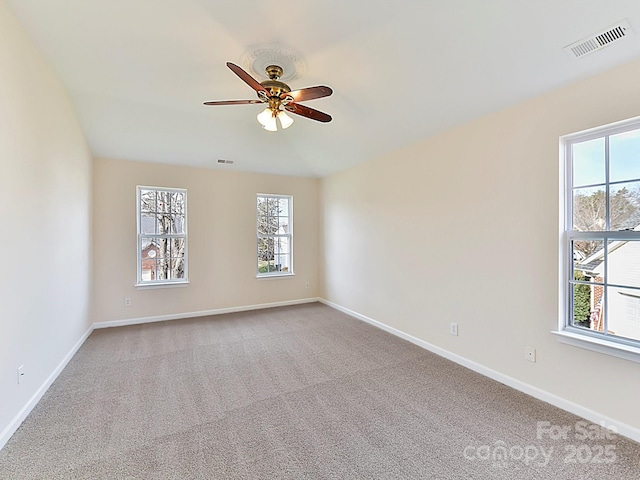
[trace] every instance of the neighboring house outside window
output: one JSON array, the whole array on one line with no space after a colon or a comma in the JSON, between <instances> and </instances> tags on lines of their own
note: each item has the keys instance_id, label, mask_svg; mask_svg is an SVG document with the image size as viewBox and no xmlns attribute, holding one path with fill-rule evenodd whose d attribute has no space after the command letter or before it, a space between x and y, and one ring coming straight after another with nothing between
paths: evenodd
<instances>
[{"instance_id":1,"label":"neighboring house outside window","mask_svg":"<svg viewBox=\"0 0 640 480\"><path fill-rule=\"evenodd\" d=\"M292 208L292 196L258 194L256 215L257 227L257 276L293 275L292 252L293 241Z\"/></svg>"},{"instance_id":2,"label":"neighboring house outside window","mask_svg":"<svg viewBox=\"0 0 640 480\"><path fill-rule=\"evenodd\" d=\"M188 283L187 270L187 193L185 189L137 186L137 203L138 207L137 224L138 239L137 248L137 285L145 285L183 283Z\"/></svg>"},{"instance_id":3,"label":"neighboring house outside window","mask_svg":"<svg viewBox=\"0 0 640 480\"><path fill-rule=\"evenodd\" d=\"M560 335L590 343L582 346L640 361L640 118L564 137L565 195L563 253L564 260L563 273L565 292L561 293L563 318L560 323Z\"/></svg>"},{"instance_id":4,"label":"neighboring house outside window","mask_svg":"<svg viewBox=\"0 0 640 480\"><path fill-rule=\"evenodd\" d=\"M640 339L640 291L635 289L616 287L610 287L606 300L607 308L603 308L605 304L605 271L605 249L600 249L591 256L576 265L576 269L582 271L587 279L591 284L589 288L589 302L590 312L588 324L589 329L600 332L607 332L613 335L638 340ZM640 241L614 241L609 243L607 251L608 275L613 281L608 283L619 283L638 286L640 278ZM605 311L608 315L605 323Z\"/></svg>"}]
</instances>

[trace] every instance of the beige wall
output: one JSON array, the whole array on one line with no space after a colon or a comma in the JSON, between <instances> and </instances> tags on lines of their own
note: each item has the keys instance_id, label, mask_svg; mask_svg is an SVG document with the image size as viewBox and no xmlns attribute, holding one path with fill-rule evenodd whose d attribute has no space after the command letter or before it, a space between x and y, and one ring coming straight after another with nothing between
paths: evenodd
<instances>
[{"instance_id":1,"label":"beige wall","mask_svg":"<svg viewBox=\"0 0 640 480\"><path fill-rule=\"evenodd\" d=\"M559 139L561 135L640 115L640 62L636 62L462 126L386 156L321 180L321 274L324 284L321 297L503 374L640 429L640 413L637 398L640 387L639 364L558 343L551 331L558 326ZM538 363L524 361L525 345L537 348ZM459 323L459 337L449 335L449 322Z\"/></svg>"},{"instance_id":2,"label":"beige wall","mask_svg":"<svg viewBox=\"0 0 640 480\"><path fill-rule=\"evenodd\" d=\"M26 407L89 328L90 218L91 159L74 112L63 86L4 4L0 2L0 193L2 200L0 211L0 245L2 272L0 276L0 448L17 425ZM24 365L24 380L17 384L17 367Z\"/></svg>"},{"instance_id":3,"label":"beige wall","mask_svg":"<svg viewBox=\"0 0 640 480\"><path fill-rule=\"evenodd\" d=\"M280 302L316 297L318 292L317 260L318 256L318 179L247 173L103 159L96 159L94 163L94 277L94 322L100 322L153 317ZM188 197L188 267L190 284L185 287L156 288L136 287L136 185L186 188ZM294 195L294 277L256 279L256 193ZM124 307L124 297L131 298L132 306Z\"/></svg>"}]
</instances>

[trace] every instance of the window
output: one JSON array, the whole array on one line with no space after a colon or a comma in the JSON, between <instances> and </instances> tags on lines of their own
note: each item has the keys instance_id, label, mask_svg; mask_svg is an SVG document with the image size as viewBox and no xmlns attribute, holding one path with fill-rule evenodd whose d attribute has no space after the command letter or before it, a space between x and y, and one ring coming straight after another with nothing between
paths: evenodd
<instances>
[{"instance_id":1,"label":"window","mask_svg":"<svg viewBox=\"0 0 640 480\"><path fill-rule=\"evenodd\" d=\"M622 350L636 354L640 352L640 118L629 121L565 137L564 142L565 181L564 244L564 298L565 317L560 324L561 332L612 349Z\"/></svg>"},{"instance_id":2,"label":"window","mask_svg":"<svg viewBox=\"0 0 640 480\"><path fill-rule=\"evenodd\" d=\"M138 239L137 254L137 285L145 285L179 283L187 283L187 191L182 189L137 186L138 217L137 222Z\"/></svg>"},{"instance_id":3,"label":"window","mask_svg":"<svg viewBox=\"0 0 640 480\"><path fill-rule=\"evenodd\" d=\"M257 194L257 276L293 275L292 254L292 196Z\"/></svg>"}]
</instances>

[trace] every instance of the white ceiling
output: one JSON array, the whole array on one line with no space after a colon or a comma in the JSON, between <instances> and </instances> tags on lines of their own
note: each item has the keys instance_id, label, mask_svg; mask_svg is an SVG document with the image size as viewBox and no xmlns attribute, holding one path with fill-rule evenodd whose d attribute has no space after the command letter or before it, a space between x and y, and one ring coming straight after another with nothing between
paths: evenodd
<instances>
[{"instance_id":1,"label":"white ceiling","mask_svg":"<svg viewBox=\"0 0 640 480\"><path fill-rule=\"evenodd\" d=\"M94 155L102 157L305 176L323 176L376 157L446 129L558 87L640 57L640 0L431 0L323 0L280 0L276 2L229 0L6 0L67 87ZM242 57L256 47L275 45L299 52L307 66L305 74L288 82L292 89L326 84L335 90L332 96L303 103L333 116L333 122L325 124L297 116L291 129L272 133L262 130L255 117L262 109L261 105L203 106L205 100L254 99L256 93L226 67L227 60L240 65ZM579 59L572 58L561 48L626 18L636 33L613 45ZM234 160L234 165L219 166L217 159Z\"/></svg>"}]
</instances>

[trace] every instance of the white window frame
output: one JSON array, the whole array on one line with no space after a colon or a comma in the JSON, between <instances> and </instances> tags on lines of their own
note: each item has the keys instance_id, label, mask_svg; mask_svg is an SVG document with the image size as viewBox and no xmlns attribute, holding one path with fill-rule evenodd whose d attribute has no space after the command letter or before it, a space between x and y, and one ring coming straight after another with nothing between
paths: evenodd
<instances>
[{"instance_id":1,"label":"white window frame","mask_svg":"<svg viewBox=\"0 0 640 480\"><path fill-rule=\"evenodd\" d=\"M607 207L608 211L610 186L619 182L610 182L609 173L609 148L608 137L628 131L640 129L640 116L627 120L560 137L560 203L561 207L560 218L559 280L559 312L558 329L552 333L557 334L559 342L640 363L640 341L609 334L605 331L599 332L572 325L573 311L573 300L572 290L574 266L572 247L572 240L604 240L605 244L610 241L629 240L640 240L640 231L595 231L581 232L573 231L572 144L605 137L605 183L596 185L605 187ZM606 277L604 285L609 285Z\"/></svg>"},{"instance_id":2,"label":"white window frame","mask_svg":"<svg viewBox=\"0 0 640 480\"><path fill-rule=\"evenodd\" d=\"M256 278L268 278L287 277L295 275L294 271L293 256L293 195L271 194L258 193L256 196ZM264 234L260 234L260 215L258 209L258 203L261 198L264 199L275 199L279 200L284 199L288 200L288 233ZM287 272L279 270L270 272L260 272L260 266L259 243L261 238L284 238L288 239L289 250L288 255L288 268Z\"/></svg>"},{"instance_id":3,"label":"white window frame","mask_svg":"<svg viewBox=\"0 0 640 480\"><path fill-rule=\"evenodd\" d=\"M136 187L137 219L137 243L136 247L137 257L137 278L136 287L154 287L177 286L184 286L189 283L188 276L188 236L187 232L188 220L187 190L182 188L167 187L145 186L139 185ZM184 232L180 234L146 234L142 233L142 223L141 192L144 190L150 190L160 192L182 193L184 196ZM146 238L166 238L170 239L179 238L184 239L184 278L176 279L165 279L147 280L143 279L143 274L142 267L143 263L142 252L142 241Z\"/></svg>"}]
</instances>

